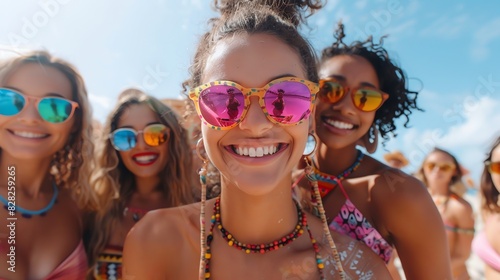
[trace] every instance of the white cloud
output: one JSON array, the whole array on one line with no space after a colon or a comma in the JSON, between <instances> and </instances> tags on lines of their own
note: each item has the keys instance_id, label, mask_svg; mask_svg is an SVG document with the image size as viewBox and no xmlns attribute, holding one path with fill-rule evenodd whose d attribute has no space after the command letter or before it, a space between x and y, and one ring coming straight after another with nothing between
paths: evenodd
<instances>
[{"instance_id":1,"label":"white cloud","mask_svg":"<svg viewBox=\"0 0 500 280\"><path fill-rule=\"evenodd\" d=\"M420 32L420 35L426 37L436 37L446 39L452 39L457 37L466 30L467 25L468 25L470 20L468 15L465 14L455 15L456 16L445 15L441 16Z\"/></svg>"},{"instance_id":2,"label":"white cloud","mask_svg":"<svg viewBox=\"0 0 500 280\"><path fill-rule=\"evenodd\" d=\"M500 99L488 96L478 99L470 95L471 99L464 99L464 111L463 113L464 121L450 126L447 130L443 129L428 129L422 127L400 130L398 139L403 139L397 144L410 161L410 165L406 171L413 172L418 168L427 154L436 146L449 151L456 156L462 164L471 171L472 177L477 183L482 169L482 162L491 142L494 137L500 135L500 114L497 112L500 107Z\"/></svg>"},{"instance_id":3,"label":"white cloud","mask_svg":"<svg viewBox=\"0 0 500 280\"><path fill-rule=\"evenodd\" d=\"M472 40L472 51L471 53L473 58L477 60L481 60L486 59L490 52L489 44L496 39L500 38L500 18L496 18L486 24L477 30L474 35L474 40Z\"/></svg>"},{"instance_id":4,"label":"white cloud","mask_svg":"<svg viewBox=\"0 0 500 280\"><path fill-rule=\"evenodd\" d=\"M89 101L93 110L94 119L101 120L99 121L104 121L114 105L116 101L116 97L112 97L103 95L98 95L90 93L89 94Z\"/></svg>"}]
</instances>

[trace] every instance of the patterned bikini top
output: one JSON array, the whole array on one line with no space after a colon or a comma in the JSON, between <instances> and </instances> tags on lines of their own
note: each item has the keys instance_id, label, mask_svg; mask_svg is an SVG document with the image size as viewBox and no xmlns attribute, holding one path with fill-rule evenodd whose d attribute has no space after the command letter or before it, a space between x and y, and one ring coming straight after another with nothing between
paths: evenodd
<instances>
[{"instance_id":1,"label":"patterned bikini top","mask_svg":"<svg viewBox=\"0 0 500 280\"><path fill-rule=\"evenodd\" d=\"M342 206L337 216L335 216L329 226L330 229L346 235L363 242L383 260L388 263L391 257L393 249L392 247L370 223L356 207L349 198L340 180L337 183L346 199L345 203Z\"/></svg>"},{"instance_id":2,"label":"patterned bikini top","mask_svg":"<svg viewBox=\"0 0 500 280\"><path fill-rule=\"evenodd\" d=\"M108 245L102 253L98 257L94 270L94 279L99 280L109 280L107 279L122 280L122 254L123 248L118 246L114 246Z\"/></svg>"}]
</instances>

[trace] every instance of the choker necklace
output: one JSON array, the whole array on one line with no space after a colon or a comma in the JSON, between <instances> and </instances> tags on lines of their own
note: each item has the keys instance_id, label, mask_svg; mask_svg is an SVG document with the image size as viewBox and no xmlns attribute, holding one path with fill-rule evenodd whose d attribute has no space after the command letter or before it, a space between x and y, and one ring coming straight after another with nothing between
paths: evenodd
<instances>
[{"instance_id":1,"label":"choker necklace","mask_svg":"<svg viewBox=\"0 0 500 280\"><path fill-rule=\"evenodd\" d=\"M211 245L214 237L213 232L215 225L221 232L224 239L225 239L229 246L234 247L248 254L251 253L259 253L263 254L272 251L274 251L291 243L303 234L305 227L308 232L310 238L315 252L315 256L318 270L320 275L320 279L325 279L323 272L324 265L320 253L320 249L313 236L308 225L306 216L300 207L298 203L294 200L297 209L298 219L297 224L292 232L276 240L266 244L247 244L237 241L231 233L230 233L222 226L220 210L220 197L217 197L214 206L214 213L211 219L211 225L209 233L206 238L205 270L205 278L206 280L210 279L210 273Z\"/></svg>"},{"instance_id":2,"label":"choker necklace","mask_svg":"<svg viewBox=\"0 0 500 280\"><path fill-rule=\"evenodd\" d=\"M51 209L57 201L58 193L58 188L54 181L53 186L53 196L50 201L48 205L42 209L34 211L23 208L17 205L11 201L7 201L4 197L0 196L0 201L4 204L4 208L10 212L9 207L15 206L15 210L12 211L21 213L22 217L26 218L30 218L34 216L45 216L47 212Z\"/></svg>"},{"instance_id":3,"label":"choker necklace","mask_svg":"<svg viewBox=\"0 0 500 280\"><path fill-rule=\"evenodd\" d=\"M123 214L125 218L128 212L132 213L132 218L134 222L136 222L140 220L145 214L149 212L149 210L141 209L143 208L137 208L128 206L124 208Z\"/></svg>"},{"instance_id":4,"label":"choker necklace","mask_svg":"<svg viewBox=\"0 0 500 280\"><path fill-rule=\"evenodd\" d=\"M316 166L313 161L312 168L318 182L318 186L322 198L326 196L329 192L333 190L338 183L348 177L350 174L358 169L364 157L364 153L358 150L358 154L356 159L354 163L349 167L338 175L337 176L333 176L326 173L321 172Z\"/></svg>"}]
</instances>

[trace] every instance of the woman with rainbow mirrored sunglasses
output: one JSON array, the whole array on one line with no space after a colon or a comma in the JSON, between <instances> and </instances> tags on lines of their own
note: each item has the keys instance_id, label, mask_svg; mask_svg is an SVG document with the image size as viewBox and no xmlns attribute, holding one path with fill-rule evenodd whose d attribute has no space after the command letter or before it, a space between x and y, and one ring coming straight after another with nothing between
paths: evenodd
<instances>
[{"instance_id":1,"label":"woman with rainbow mirrored sunglasses","mask_svg":"<svg viewBox=\"0 0 500 280\"><path fill-rule=\"evenodd\" d=\"M94 218L90 246L90 263L93 268L89 274L90 278L99 280L112 279L123 279L122 254L125 238L130 229L148 212L155 209L179 206L193 202L192 180L193 176L192 154L187 131L180 123L180 119L172 109L157 99L137 89L127 89L121 93L115 108L110 113L99 140L96 170L92 184L95 189L100 191L100 200L106 202L101 213Z\"/></svg>"},{"instance_id":2,"label":"woman with rainbow mirrored sunglasses","mask_svg":"<svg viewBox=\"0 0 500 280\"><path fill-rule=\"evenodd\" d=\"M0 212L0 218L11 223L12 227L8 228L4 226L0 228L0 260L3 264L0 274L0 279L83 279L88 268L83 239L85 214L98 209L98 200L88 181L93 163L93 150L90 106L82 77L72 65L43 51L38 51L19 56L0 63L0 168L0 200L3 206Z\"/></svg>"},{"instance_id":3,"label":"woman with rainbow mirrored sunglasses","mask_svg":"<svg viewBox=\"0 0 500 280\"><path fill-rule=\"evenodd\" d=\"M316 133L320 141L317 153L311 157L325 207L330 229L360 240L368 246L387 263L393 278L399 279L399 274L394 264L394 248L398 251L407 279L451 279L446 239L439 214L435 210L434 204L420 182L410 176L389 167L359 150L357 146L363 146L368 153L374 153L377 147L379 134L385 141L396 128L395 123L398 117L403 116L408 120L413 110L418 109L416 102L417 92L407 89L405 72L396 65L382 45L369 39L365 41L356 41L349 44L344 41L345 34L343 25L339 24L333 44L322 51L319 66L319 88L315 110ZM297 182L309 197L309 188L302 172L297 178ZM424 238L419 231L424 228L427 233ZM409 226L407 220L413 221Z\"/></svg>"},{"instance_id":4,"label":"woman with rainbow mirrored sunglasses","mask_svg":"<svg viewBox=\"0 0 500 280\"><path fill-rule=\"evenodd\" d=\"M196 150L207 164L209 160L219 169L221 176L221 194L213 199L206 199L206 168L200 170L200 182L202 186L202 202L178 208L160 210L149 214L131 230L127 238L124 251L124 269L127 277L139 279L243 279L353 279L376 276L386 280L389 276L383 262L366 247L345 236L331 235L324 221L305 211L292 194L292 171L303 154L312 124L313 106L318 88L314 54L309 44L297 31L301 9L317 9L316 1L266 1L226 0L218 2L222 17L212 21L212 29L201 38L190 78L185 84L189 87L189 97L201 120L202 137Z\"/></svg>"}]
</instances>

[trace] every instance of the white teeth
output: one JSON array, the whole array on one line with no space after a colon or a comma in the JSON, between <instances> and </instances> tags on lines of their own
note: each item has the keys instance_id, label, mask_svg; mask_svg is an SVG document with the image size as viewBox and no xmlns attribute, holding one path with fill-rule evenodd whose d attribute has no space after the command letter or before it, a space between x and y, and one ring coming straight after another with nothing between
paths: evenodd
<instances>
[{"instance_id":1,"label":"white teeth","mask_svg":"<svg viewBox=\"0 0 500 280\"><path fill-rule=\"evenodd\" d=\"M270 145L272 146L254 147L236 147L234 148L235 152L239 155L253 157L262 157L266 155L271 155L277 152L278 148L277 145Z\"/></svg>"},{"instance_id":2,"label":"white teeth","mask_svg":"<svg viewBox=\"0 0 500 280\"><path fill-rule=\"evenodd\" d=\"M352 129L354 126L355 125L339 121L333 120L327 120L326 122L330 125L340 129Z\"/></svg>"},{"instance_id":3,"label":"white teeth","mask_svg":"<svg viewBox=\"0 0 500 280\"><path fill-rule=\"evenodd\" d=\"M263 148L262 147L258 147L256 150L256 153L257 157L262 157L264 153L263 150Z\"/></svg>"},{"instance_id":4,"label":"white teeth","mask_svg":"<svg viewBox=\"0 0 500 280\"><path fill-rule=\"evenodd\" d=\"M20 136L26 138L30 138L37 139L42 138L47 136L49 134L42 134L29 132L21 131L13 131L14 134L18 136Z\"/></svg>"},{"instance_id":5,"label":"white teeth","mask_svg":"<svg viewBox=\"0 0 500 280\"><path fill-rule=\"evenodd\" d=\"M140 163L146 163L150 162L154 160L159 156L156 155L150 155L146 156L140 156L134 157L134 160Z\"/></svg>"},{"instance_id":6,"label":"white teeth","mask_svg":"<svg viewBox=\"0 0 500 280\"><path fill-rule=\"evenodd\" d=\"M255 148L251 147L247 150L249 150L249 156L252 157L256 157L256 152Z\"/></svg>"}]
</instances>

